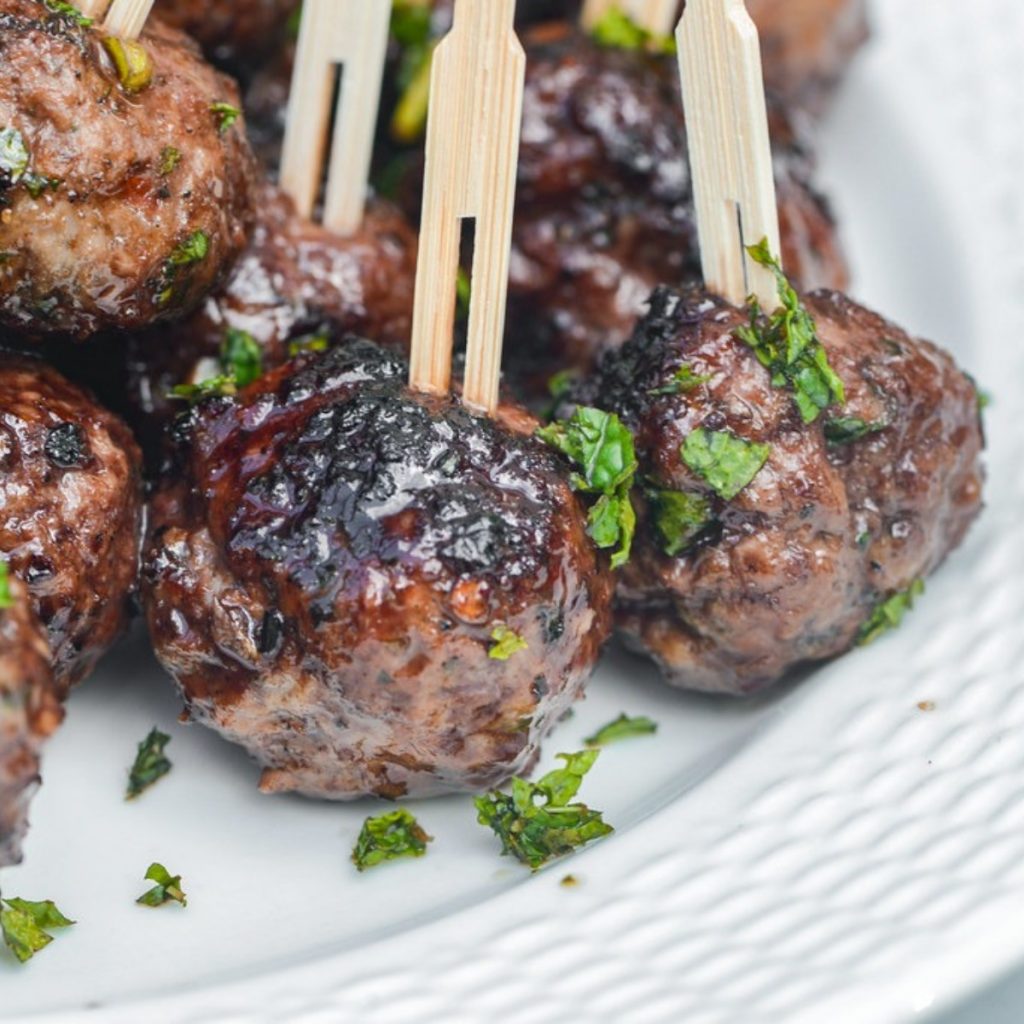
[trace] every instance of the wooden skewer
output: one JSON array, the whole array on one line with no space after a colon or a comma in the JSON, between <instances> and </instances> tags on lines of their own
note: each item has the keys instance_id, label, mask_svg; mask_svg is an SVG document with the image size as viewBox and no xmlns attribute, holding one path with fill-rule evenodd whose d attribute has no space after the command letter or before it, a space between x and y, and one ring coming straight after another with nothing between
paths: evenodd
<instances>
[{"instance_id":1,"label":"wooden skewer","mask_svg":"<svg viewBox=\"0 0 1024 1024\"><path fill-rule=\"evenodd\" d=\"M332 118L331 103L339 64L342 72L327 179L323 225L343 236L355 232L362 222L388 41L391 5L383 0L305 0L289 103L280 182L303 216L312 217L323 177L324 161Z\"/></svg>"},{"instance_id":2,"label":"wooden skewer","mask_svg":"<svg viewBox=\"0 0 1024 1024\"><path fill-rule=\"evenodd\" d=\"M780 235L758 32L742 0L688 0L677 34L689 149L705 285L712 291L739 306L752 294L769 310L777 305L776 283L770 271L751 259L745 248L766 239L773 255L780 256Z\"/></svg>"},{"instance_id":3,"label":"wooden skewer","mask_svg":"<svg viewBox=\"0 0 1024 1024\"><path fill-rule=\"evenodd\" d=\"M411 387L442 394L450 388L453 335L462 219L476 218L464 401L469 406L489 414L496 411L506 306L515 190L525 76L525 55L514 32L515 0L456 0L453 29L436 49L431 80L431 105L428 117L425 177L412 340Z\"/></svg>"},{"instance_id":4,"label":"wooden skewer","mask_svg":"<svg viewBox=\"0 0 1024 1024\"><path fill-rule=\"evenodd\" d=\"M585 0L581 15L581 24L585 31L591 31L611 9L618 8L630 17L636 24L645 29L653 35L662 37L671 34L676 23L681 0Z\"/></svg>"},{"instance_id":5,"label":"wooden skewer","mask_svg":"<svg viewBox=\"0 0 1024 1024\"><path fill-rule=\"evenodd\" d=\"M155 0L113 0L108 12L103 27L108 34L123 39L137 39L144 27Z\"/></svg>"},{"instance_id":6,"label":"wooden skewer","mask_svg":"<svg viewBox=\"0 0 1024 1024\"><path fill-rule=\"evenodd\" d=\"M79 0L78 8L82 14L96 22L100 21L105 15L111 0Z\"/></svg>"}]
</instances>

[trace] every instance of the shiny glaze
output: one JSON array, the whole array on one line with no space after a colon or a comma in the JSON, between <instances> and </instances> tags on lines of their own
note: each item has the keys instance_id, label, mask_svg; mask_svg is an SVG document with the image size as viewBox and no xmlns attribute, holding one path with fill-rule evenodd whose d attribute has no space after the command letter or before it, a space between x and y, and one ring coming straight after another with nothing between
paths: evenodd
<instances>
[{"instance_id":1,"label":"shiny glaze","mask_svg":"<svg viewBox=\"0 0 1024 1024\"><path fill-rule=\"evenodd\" d=\"M768 686L795 665L845 652L877 603L933 571L958 544L981 509L983 440L974 386L946 354L836 293L819 291L806 299L832 364L848 390L842 415L889 424L884 430L846 446L830 447L824 438L824 419L804 425L787 390L771 387L769 375L734 332L748 315L696 291L682 295L663 288L653 298L651 312L623 349L606 357L596 380L582 389L578 398L618 412L635 432L643 476L655 487L689 492L711 499L715 524L690 550L673 559L662 552L643 500L635 556L624 570L617 595L617 625L630 642L656 659L674 686L743 694ZM771 457L753 482L731 502L723 502L681 461L680 446L696 427L730 431L747 440L771 444ZM684 362L709 383L677 395L656 395Z\"/></svg>"},{"instance_id":2,"label":"shiny glaze","mask_svg":"<svg viewBox=\"0 0 1024 1024\"><path fill-rule=\"evenodd\" d=\"M519 409L504 408L498 424L472 415L455 400L408 393L405 363L369 342L352 339L322 356L301 358L266 377L235 400L211 400L181 425L182 468L156 495L146 569L145 603L157 653L181 686L190 716L246 747L265 768L261 787L345 799L368 793L394 797L476 789L495 783L532 763L541 739L580 693L607 632L611 582L585 534L584 516L559 458L531 435L535 423ZM504 663L488 657L491 632L499 622L518 632L530 646Z\"/></svg>"},{"instance_id":3,"label":"shiny glaze","mask_svg":"<svg viewBox=\"0 0 1024 1024\"><path fill-rule=\"evenodd\" d=\"M4 72L0 89L0 126L19 130L30 155L29 171L60 183L33 196L25 185L7 180L0 192L0 251L0 322L29 336L63 333L84 337L106 328L136 328L186 314L218 280L244 246L251 217L254 162L241 121L222 133L211 103L240 104L235 84L204 63L188 38L152 20L141 40L153 62L153 83L135 95L124 93L96 29L83 28L32 0L0 0L0 65ZM191 265L172 267L168 260L198 230L210 240L207 256ZM164 170L167 147L178 149L181 159L171 170Z\"/></svg>"}]
</instances>

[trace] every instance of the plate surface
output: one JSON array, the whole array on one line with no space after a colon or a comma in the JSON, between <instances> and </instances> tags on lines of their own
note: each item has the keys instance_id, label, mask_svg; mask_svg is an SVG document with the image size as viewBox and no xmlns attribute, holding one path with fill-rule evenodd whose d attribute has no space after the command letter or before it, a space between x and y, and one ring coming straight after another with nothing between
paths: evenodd
<instances>
[{"instance_id":1,"label":"plate surface","mask_svg":"<svg viewBox=\"0 0 1024 1024\"><path fill-rule=\"evenodd\" d=\"M589 698L547 745L547 762L622 710L657 718L659 735L607 749L582 792L618 829L617 836L535 877L503 858L464 798L424 803L416 811L436 840L426 858L357 876L346 858L370 803L341 807L258 795L248 759L209 733L176 725L177 700L136 634L72 700L67 724L49 748L25 866L3 873L5 893L54 900L79 923L24 969L0 959L0 1020L265 1024L358 1022L616 1022L909 1021L949 1004L1024 959L1024 477L1017 468L1024 443L1024 186L1024 7L1012 0L952 0L886 0L877 6L878 40L856 69L827 126L822 153L858 275L854 292L909 328L947 345L997 396L989 416L990 509L899 632L751 705L672 694L644 663L613 651L592 684ZM134 805L119 800L135 744L155 722L172 734L173 774ZM152 859L183 874L190 907L150 911L133 905ZM570 870L580 882L569 890L558 882Z\"/></svg>"}]
</instances>

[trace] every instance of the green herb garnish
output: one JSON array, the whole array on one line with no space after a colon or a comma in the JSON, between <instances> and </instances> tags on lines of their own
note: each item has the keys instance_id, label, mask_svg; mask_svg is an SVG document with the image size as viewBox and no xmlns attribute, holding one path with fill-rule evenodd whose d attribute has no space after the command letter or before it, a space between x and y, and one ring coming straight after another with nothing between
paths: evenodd
<instances>
[{"instance_id":1,"label":"green herb garnish","mask_svg":"<svg viewBox=\"0 0 1024 1024\"><path fill-rule=\"evenodd\" d=\"M456 307L457 317L461 320L468 320L471 302L472 289L470 276L464 268L460 267L457 272L456 285Z\"/></svg>"},{"instance_id":2,"label":"green herb garnish","mask_svg":"<svg viewBox=\"0 0 1024 1024\"><path fill-rule=\"evenodd\" d=\"M675 54L677 50L675 38L671 35L661 35L650 32L635 21L618 6L612 6L591 29L591 36L598 45L609 48L619 48L629 50L649 50L664 54Z\"/></svg>"},{"instance_id":3,"label":"green herb garnish","mask_svg":"<svg viewBox=\"0 0 1024 1024\"><path fill-rule=\"evenodd\" d=\"M9 564L5 561L0 560L0 610L5 610L13 607L15 603L10 584L10 573Z\"/></svg>"},{"instance_id":4,"label":"green herb garnish","mask_svg":"<svg viewBox=\"0 0 1024 1024\"><path fill-rule=\"evenodd\" d=\"M263 372L263 352L257 341L246 331L228 328L220 353L220 361L227 375L232 377L237 387L242 388L259 379Z\"/></svg>"},{"instance_id":5,"label":"green herb garnish","mask_svg":"<svg viewBox=\"0 0 1024 1024\"><path fill-rule=\"evenodd\" d=\"M0 131L0 183L11 185L17 184L28 170L30 159L30 153L20 132L14 128L5 128Z\"/></svg>"},{"instance_id":6,"label":"green herb garnish","mask_svg":"<svg viewBox=\"0 0 1024 1024\"><path fill-rule=\"evenodd\" d=\"M147 49L137 39L119 39L115 36L104 36L103 47L109 54L117 74L117 78L125 92L134 94L148 88L153 80L153 61Z\"/></svg>"},{"instance_id":7,"label":"green herb garnish","mask_svg":"<svg viewBox=\"0 0 1024 1024\"><path fill-rule=\"evenodd\" d=\"M633 437L616 415L592 408L579 407L569 420L557 421L538 430L537 436L572 460L582 471L571 475L572 486L581 493L599 496L588 515L588 532L600 549L615 549L611 560L612 568L618 568L629 559L636 521L630 495L637 467Z\"/></svg>"},{"instance_id":8,"label":"green herb garnish","mask_svg":"<svg viewBox=\"0 0 1024 1024\"><path fill-rule=\"evenodd\" d=\"M512 779L510 794L492 791L475 800L479 823L491 828L502 842L502 855L511 854L535 871L552 858L562 856L591 841L609 834L615 830L603 821L602 814L579 803L570 803L599 754L599 750L592 749L579 753L558 755L566 767L552 771L535 783L522 778Z\"/></svg>"},{"instance_id":9,"label":"green herb garnish","mask_svg":"<svg viewBox=\"0 0 1024 1024\"><path fill-rule=\"evenodd\" d=\"M430 4L415 0L394 0L391 17L391 34L402 50L397 73L397 84L400 96L391 121L391 134L397 141L412 144L424 134L428 110L433 53L436 43L432 36L432 13Z\"/></svg>"},{"instance_id":10,"label":"green herb garnish","mask_svg":"<svg viewBox=\"0 0 1024 1024\"><path fill-rule=\"evenodd\" d=\"M204 230L196 230L184 241L179 244L172 252L167 261L174 267L185 266L200 262L206 258L209 252L210 238Z\"/></svg>"},{"instance_id":11,"label":"green herb garnish","mask_svg":"<svg viewBox=\"0 0 1024 1024\"><path fill-rule=\"evenodd\" d=\"M179 164L182 158L182 153L176 147L170 146L166 146L161 150L159 170L160 175L165 177L170 175L176 168Z\"/></svg>"},{"instance_id":12,"label":"green herb garnish","mask_svg":"<svg viewBox=\"0 0 1024 1024\"><path fill-rule=\"evenodd\" d=\"M488 655L492 660L507 661L516 653L529 647L526 640L509 627L503 624L496 625L490 635L491 645L488 651Z\"/></svg>"},{"instance_id":13,"label":"green herb garnish","mask_svg":"<svg viewBox=\"0 0 1024 1024\"><path fill-rule=\"evenodd\" d=\"M175 385L169 393L169 397L187 401L192 405L211 397L227 397L234 396L237 392L237 387L234 377L229 374L220 374L196 383Z\"/></svg>"},{"instance_id":14,"label":"green herb garnish","mask_svg":"<svg viewBox=\"0 0 1024 1024\"><path fill-rule=\"evenodd\" d=\"M64 0L43 0L44 6L51 12L60 16L67 18L82 27L90 27L93 23L93 19L82 13L78 8Z\"/></svg>"},{"instance_id":15,"label":"green herb garnish","mask_svg":"<svg viewBox=\"0 0 1024 1024\"><path fill-rule=\"evenodd\" d=\"M414 816L406 809L401 808L376 817L368 817L364 823L350 858L360 872L384 862L405 857L421 857L426 853L427 845L432 839L419 824Z\"/></svg>"},{"instance_id":16,"label":"green herb garnish","mask_svg":"<svg viewBox=\"0 0 1024 1024\"><path fill-rule=\"evenodd\" d=\"M858 645L866 645L871 643L884 633L900 626L907 612L913 608L915 600L925 592L924 580L917 579L905 590L896 593L877 605L869 618L861 627L857 636Z\"/></svg>"},{"instance_id":17,"label":"green herb garnish","mask_svg":"<svg viewBox=\"0 0 1024 1024\"><path fill-rule=\"evenodd\" d=\"M771 445L747 441L728 431L709 431L702 427L692 432L681 447L682 460L694 473L700 477L724 500L731 500L753 481L768 460L771 452Z\"/></svg>"},{"instance_id":18,"label":"green herb garnish","mask_svg":"<svg viewBox=\"0 0 1024 1024\"><path fill-rule=\"evenodd\" d=\"M182 879L180 875L173 876L162 864L155 862L150 866L145 875L145 879L157 883L135 901L138 904L150 907L158 907L172 901L179 903L183 907L187 907L187 895L182 891L181 884Z\"/></svg>"},{"instance_id":19,"label":"green herb garnish","mask_svg":"<svg viewBox=\"0 0 1024 1024\"><path fill-rule=\"evenodd\" d=\"M241 115L240 109L224 101L218 101L211 104L209 110L219 119L218 130L223 136L236 123Z\"/></svg>"},{"instance_id":20,"label":"green herb garnish","mask_svg":"<svg viewBox=\"0 0 1024 1024\"><path fill-rule=\"evenodd\" d=\"M697 375L689 364L683 364L676 371L668 384L661 387L649 390L648 394L652 396L673 395L691 391L702 385L707 383L712 379L711 375Z\"/></svg>"},{"instance_id":21,"label":"green herb garnish","mask_svg":"<svg viewBox=\"0 0 1024 1024\"><path fill-rule=\"evenodd\" d=\"M33 199L37 199L48 189L55 191L59 189L62 183L61 179L42 176L29 172L24 177L24 185L27 191Z\"/></svg>"},{"instance_id":22,"label":"green herb garnish","mask_svg":"<svg viewBox=\"0 0 1024 1024\"><path fill-rule=\"evenodd\" d=\"M618 718L604 726L591 736L583 740L588 747L600 747L623 739L656 733L658 727L656 722L645 716L631 717L623 713Z\"/></svg>"},{"instance_id":23,"label":"green herb garnish","mask_svg":"<svg viewBox=\"0 0 1024 1024\"><path fill-rule=\"evenodd\" d=\"M673 490L649 490L646 495L651 508L652 519L663 550L669 557L675 557L692 545L695 541L713 521L710 503L703 497Z\"/></svg>"},{"instance_id":24,"label":"green herb garnish","mask_svg":"<svg viewBox=\"0 0 1024 1024\"><path fill-rule=\"evenodd\" d=\"M757 263L771 270L776 277L781 307L769 317L764 314L755 298L750 298L750 325L737 330L736 335L753 349L759 361L771 372L773 387L790 387L803 421L810 424L833 403L845 403L845 390L842 382L829 363L826 352L818 337L815 323L769 249L766 239L757 245L748 247L749 254Z\"/></svg>"},{"instance_id":25,"label":"green herb garnish","mask_svg":"<svg viewBox=\"0 0 1024 1024\"><path fill-rule=\"evenodd\" d=\"M127 800L135 799L171 770L172 764L165 755L165 748L172 738L154 727L143 741L138 744L137 755L130 771L126 795Z\"/></svg>"},{"instance_id":26,"label":"green herb garnish","mask_svg":"<svg viewBox=\"0 0 1024 1024\"><path fill-rule=\"evenodd\" d=\"M52 901L33 902L16 898L0 899L0 929L4 942L18 960L24 964L53 940L47 929L68 927L76 923L63 915Z\"/></svg>"},{"instance_id":27,"label":"green herb garnish","mask_svg":"<svg viewBox=\"0 0 1024 1024\"><path fill-rule=\"evenodd\" d=\"M316 353L326 351L329 346L329 340L326 334L308 334L289 341L288 351L291 358L307 353Z\"/></svg>"},{"instance_id":28,"label":"green herb garnish","mask_svg":"<svg viewBox=\"0 0 1024 1024\"><path fill-rule=\"evenodd\" d=\"M835 447L853 443L871 435L885 430L888 424L883 422L869 422L857 417L838 417L828 420L825 424L824 431L827 442L830 446Z\"/></svg>"}]
</instances>

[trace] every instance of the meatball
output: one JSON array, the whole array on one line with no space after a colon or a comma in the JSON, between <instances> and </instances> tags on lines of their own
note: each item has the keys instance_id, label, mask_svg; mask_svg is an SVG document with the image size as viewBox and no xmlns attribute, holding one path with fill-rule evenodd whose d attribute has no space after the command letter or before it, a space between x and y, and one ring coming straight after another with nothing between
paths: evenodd
<instances>
[{"instance_id":1,"label":"meatball","mask_svg":"<svg viewBox=\"0 0 1024 1024\"><path fill-rule=\"evenodd\" d=\"M153 452L164 426L181 407L168 396L175 385L194 382L219 371L217 360L229 331L243 331L260 346L264 368L275 367L288 360L290 344L307 335L335 336L349 332L370 336L399 351L406 351L411 331L417 239L398 209L380 200L369 203L360 231L343 238L297 215L290 198L269 184L263 191L260 217L249 245L223 287L208 296L201 308L185 321L140 334L128 342L127 414Z\"/></svg>"},{"instance_id":2,"label":"meatball","mask_svg":"<svg viewBox=\"0 0 1024 1024\"><path fill-rule=\"evenodd\" d=\"M617 413L634 432L644 485L635 555L623 572L617 595L617 625L628 641L657 660L670 684L691 689L746 695L767 686L796 665L837 655L862 638L876 608L896 595L912 593L960 542L981 508L983 440L975 386L948 355L835 292L820 291L804 299L832 368L845 386L845 403L806 425L789 390L773 386L772 376L737 330L749 323L748 314L700 293L655 292L649 314L623 348L606 356L595 380L582 389L581 400ZM713 436L730 438L719 451L747 464L750 483L734 495L702 467L699 441L710 442Z\"/></svg>"},{"instance_id":3,"label":"meatball","mask_svg":"<svg viewBox=\"0 0 1024 1024\"><path fill-rule=\"evenodd\" d=\"M236 85L204 64L188 38L153 21L140 40L152 64L151 81L135 92L126 91L101 33L33 0L0 0L3 61L8 71L0 91L0 249L0 323L33 336L64 333L85 337L105 328L136 328L185 315L214 286L245 245L251 215L255 164L236 111L239 102Z\"/></svg>"},{"instance_id":4,"label":"meatball","mask_svg":"<svg viewBox=\"0 0 1024 1024\"><path fill-rule=\"evenodd\" d=\"M586 522L560 457L531 435L536 422L516 407L503 407L498 423L472 415L454 399L413 394L405 387L406 364L374 344L354 338L325 353L304 355L232 398L212 399L196 408L183 435L182 463L155 495L144 572L144 602L156 653L180 686L189 716L245 747L264 768L260 788L343 800L369 794L393 798L482 789L530 766L542 738L581 693L609 629L611 581L586 534Z\"/></svg>"},{"instance_id":5,"label":"meatball","mask_svg":"<svg viewBox=\"0 0 1024 1024\"><path fill-rule=\"evenodd\" d=\"M281 43L288 21L301 6L301 0L210 0L158 0L153 10L163 21L186 32L199 42L209 60L237 74L244 74Z\"/></svg>"},{"instance_id":6,"label":"meatball","mask_svg":"<svg viewBox=\"0 0 1024 1024\"><path fill-rule=\"evenodd\" d=\"M27 815L28 804L39 783L39 753L42 743L58 726L63 716L51 673L48 648L43 630L35 618L23 584L19 580L6 580L3 589L4 600L0 607L0 869L21 861L20 845L28 826Z\"/></svg>"},{"instance_id":7,"label":"meatball","mask_svg":"<svg viewBox=\"0 0 1024 1024\"><path fill-rule=\"evenodd\" d=\"M674 58L598 46L578 31L555 25L535 30L526 37L528 64L509 300L508 364L512 375L529 395L544 394L549 376L566 368L581 374L591 371L601 353L622 343L633 328L652 289L659 284L699 281L701 270L678 69ZM772 112L780 220L786 264L803 286L843 286L846 270L828 206L811 186L811 163L805 146L778 106Z\"/></svg>"},{"instance_id":8,"label":"meatball","mask_svg":"<svg viewBox=\"0 0 1024 1024\"><path fill-rule=\"evenodd\" d=\"M81 680L124 628L137 580L142 513L141 456L127 426L53 369L36 361L0 353L0 551L14 573L26 583L34 612L47 631L58 691L63 697L71 685Z\"/></svg>"}]
</instances>

